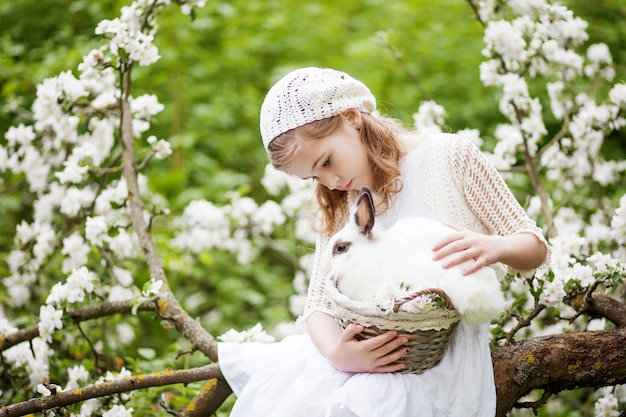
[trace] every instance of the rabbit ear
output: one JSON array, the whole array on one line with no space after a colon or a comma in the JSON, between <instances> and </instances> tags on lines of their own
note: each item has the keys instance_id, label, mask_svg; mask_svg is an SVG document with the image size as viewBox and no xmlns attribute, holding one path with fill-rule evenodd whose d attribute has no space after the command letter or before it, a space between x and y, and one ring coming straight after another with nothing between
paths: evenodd
<instances>
[{"instance_id":1,"label":"rabbit ear","mask_svg":"<svg viewBox=\"0 0 626 417\"><path fill-rule=\"evenodd\" d=\"M363 187L357 199L354 217L356 223L359 229L360 234L367 236L372 229L375 223L375 209L372 195L368 187Z\"/></svg>"}]
</instances>

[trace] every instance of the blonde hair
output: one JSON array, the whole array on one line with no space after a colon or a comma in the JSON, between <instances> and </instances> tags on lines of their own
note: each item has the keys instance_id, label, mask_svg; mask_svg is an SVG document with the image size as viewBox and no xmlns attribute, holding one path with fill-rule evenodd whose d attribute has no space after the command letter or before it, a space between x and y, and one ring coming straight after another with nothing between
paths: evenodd
<instances>
[{"instance_id":1,"label":"blonde hair","mask_svg":"<svg viewBox=\"0 0 626 417\"><path fill-rule=\"evenodd\" d=\"M398 139L400 135L406 133L407 129L397 120L389 117L378 117L365 113L361 113L360 138L365 148L374 182L371 186L372 190L382 198L376 208L377 216L388 210L393 196L401 190L402 185L399 179L400 173L398 163L404 151ZM267 147L268 155L271 163L277 170L285 170L300 148L300 141L296 140L296 136L301 137L305 140L316 140L324 138L335 131L342 122L340 115L312 122L286 132L272 140ZM326 233L331 233L335 231L345 223L349 212L347 192L339 190L331 190L317 182L315 193L321 213L320 223L314 224L315 231Z\"/></svg>"}]
</instances>

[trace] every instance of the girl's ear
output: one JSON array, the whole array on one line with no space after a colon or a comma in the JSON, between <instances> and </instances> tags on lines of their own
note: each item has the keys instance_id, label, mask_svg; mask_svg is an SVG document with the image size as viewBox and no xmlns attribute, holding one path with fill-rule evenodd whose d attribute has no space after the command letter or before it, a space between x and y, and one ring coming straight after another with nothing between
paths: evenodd
<instances>
[{"instance_id":1,"label":"girl's ear","mask_svg":"<svg viewBox=\"0 0 626 417\"><path fill-rule=\"evenodd\" d=\"M345 111L340 115L344 121L351 125L354 129L360 130L362 124L362 120L361 113L356 109L352 108Z\"/></svg>"}]
</instances>

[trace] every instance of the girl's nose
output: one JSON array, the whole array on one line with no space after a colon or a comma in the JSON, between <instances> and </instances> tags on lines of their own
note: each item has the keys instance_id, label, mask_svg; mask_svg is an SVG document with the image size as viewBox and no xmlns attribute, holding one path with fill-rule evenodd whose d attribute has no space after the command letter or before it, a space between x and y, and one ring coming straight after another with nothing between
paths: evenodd
<instances>
[{"instance_id":1,"label":"girl's nose","mask_svg":"<svg viewBox=\"0 0 626 417\"><path fill-rule=\"evenodd\" d=\"M319 181L326 187L331 190L334 190L341 186L339 177L333 174L329 173L329 174L322 176L319 177Z\"/></svg>"}]
</instances>

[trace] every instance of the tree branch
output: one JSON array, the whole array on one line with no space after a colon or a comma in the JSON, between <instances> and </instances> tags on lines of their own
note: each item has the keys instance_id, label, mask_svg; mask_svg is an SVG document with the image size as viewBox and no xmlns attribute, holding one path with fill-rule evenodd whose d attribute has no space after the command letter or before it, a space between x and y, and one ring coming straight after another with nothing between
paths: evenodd
<instances>
[{"instance_id":1,"label":"tree branch","mask_svg":"<svg viewBox=\"0 0 626 417\"><path fill-rule=\"evenodd\" d=\"M222 397L225 393L224 389L225 383L219 365L211 364L200 367L183 370L169 370L148 374L142 374L116 380L103 382L82 388L60 392L54 395L47 396L1 407L0 412L0 417L21 416L75 404L90 399L104 397L135 390L181 383L186 384L197 381L210 380L203 389L207 396L216 396L211 391L216 390Z\"/></svg>"},{"instance_id":2,"label":"tree branch","mask_svg":"<svg viewBox=\"0 0 626 417\"><path fill-rule=\"evenodd\" d=\"M176 329L191 342L193 347L199 350L212 360L217 362L217 344L214 338L195 320L186 313L170 289L148 226L144 218L144 205L142 201L138 184L138 170L135 162L134 147L134 140L132 128L132 115L129 102L126 94L122 94L120 101L121 116L119 133L122 144L122 159L123 175L127 184L128 196L132 217L133 227L144 254L151 277L163 281L165 294L159 300L158 311L161 316L171 321Z\"/></svg>"},{"instance_id":3,"label":"tree branch","mask_svg":"<svg viewBox=\"0 0 626 417\"><path fill-rule=\"evenodd\" d=\"M536 304L533 312L526 317L518 317L518 324L506 335L507 343L512 341L516 333L523 328L530 326L532 320L538 316L547 306L540 304Z\"/></svg>"},{"instance_id":4,"label":"tree branch","mask_svg":"<svg viewBox=\"0 0 626 417\"><path fill-rule=\"evenodd\" d=\"M223 379L210 379L201 391L187 406L184 410L178 413L179 417L202 417L215 414L217 410L232 392L231 388L228 385Z\"/></svg>"},{"instance_id":5,"label":"tree branch","mask_svg":"<svg viewBox=\"0 0 626 417\"><path fill-rule=\"evenodd\" d=\"M497 417L504 417L515 405L518 399L538 388L553 393L583 387L599 387L626 383L626 327L606 331L582 332L531 338L507 345L492 352L497 395Z\"/></svg>"},{"instance_id":6,"label":"tree branch","mask_svg":"<svg viewBox=\"0 0 626 417\"><path fill-rule=\"evenodd\" d=\"M113 302L106 301L99 304L83 307L73 312L68 313L70 318L77 323L103 317L107 317L116 314L128 314L132 311L133 300ZM24 341L31 340L39 335L38 325L37 324L18 330L17 332L4 336L0 336L0 352L10 348ZM157 310L154 301L150 300L141 304L137 310L141 311Z\"/></svg>"},{"instance_id":7,"label":"tree branch","mask_svg":"<svg viewBox=\"0 0 626 417\"><path fill-rule=\"evenodd\" d=\"M581 313L585 313L594 316L599 316L607 319L620 328L626 327L626 305L617 300L603 294L593 293L587 296L582 296L570 303L573 307Z\"/></svg>"}]
</instances>

